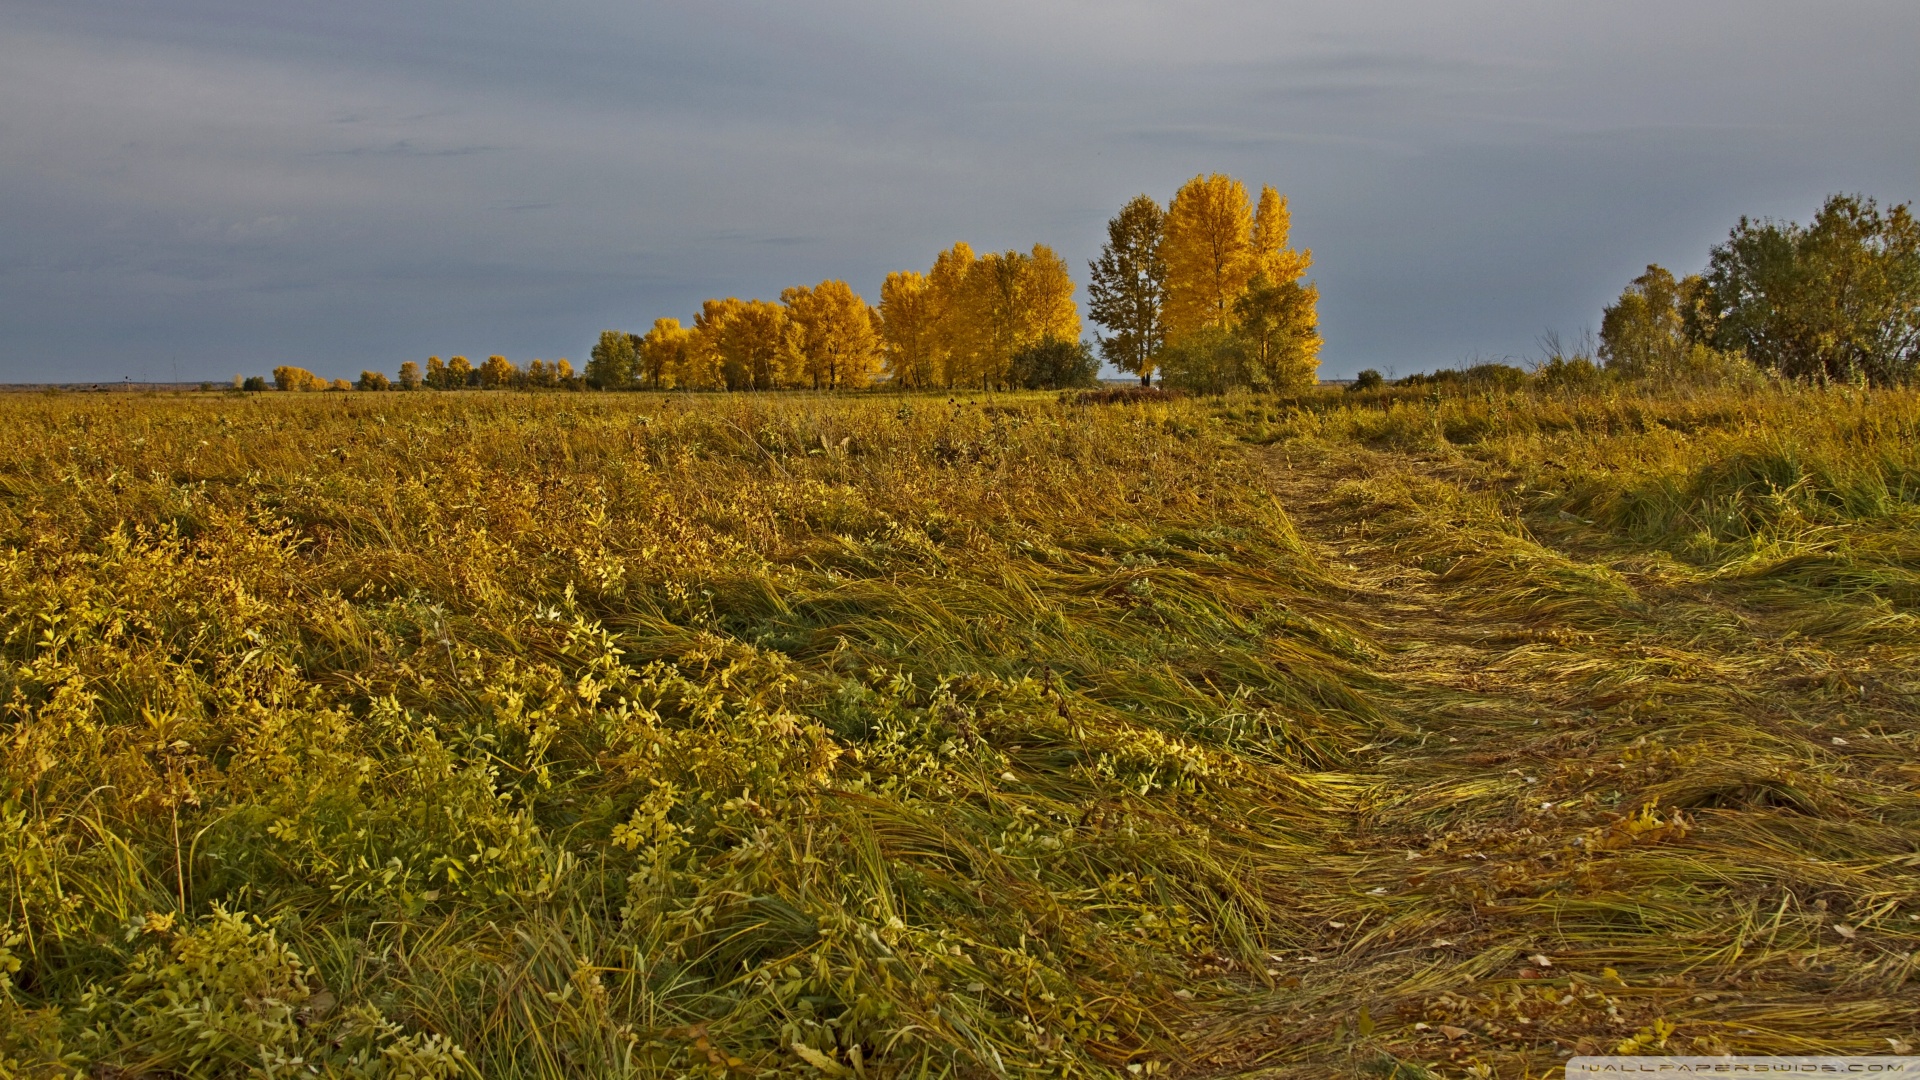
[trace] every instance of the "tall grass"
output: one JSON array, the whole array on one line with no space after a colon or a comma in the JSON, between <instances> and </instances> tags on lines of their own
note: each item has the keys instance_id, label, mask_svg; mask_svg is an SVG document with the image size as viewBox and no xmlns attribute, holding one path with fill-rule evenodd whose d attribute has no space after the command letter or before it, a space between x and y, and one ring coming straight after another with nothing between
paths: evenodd
<instances>
[{"instance_id":1,"label":"tall grass","mask_svg":"<svg viewBox=\"0 0 1920 1080\"><path fill-rule=\"evenodd\" d=\"M425 395L7 399L0 402L0 890L4 890L0 1063L21 1075L654 1076L1215 1074L1266 1066L1537 1075L1572 1048L1880 1049L1913 1033L1914 827L1915 394L1774 390L1605 396L1515 392L1375 402L1330 396L1080 405L1051 398Z\"/></svg>"}]
</instances>

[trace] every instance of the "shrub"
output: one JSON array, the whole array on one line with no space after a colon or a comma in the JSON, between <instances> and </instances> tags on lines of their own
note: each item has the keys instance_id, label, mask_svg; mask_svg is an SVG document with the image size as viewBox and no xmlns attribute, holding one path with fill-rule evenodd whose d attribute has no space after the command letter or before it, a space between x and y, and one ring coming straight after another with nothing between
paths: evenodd
<instances>
[{"instance_id":1,"label":"shrub","mask_svg":"<svg viewBox=\"0 0 1920 1080\"><path fill-rule=\"evenodd\" d=\"M1011 359L1010 381L1016 386L1027 389L1064 389L1096 386L1099 363L1086 343L1050 337L1016 352Z\"/></svg>"}]
</instances>

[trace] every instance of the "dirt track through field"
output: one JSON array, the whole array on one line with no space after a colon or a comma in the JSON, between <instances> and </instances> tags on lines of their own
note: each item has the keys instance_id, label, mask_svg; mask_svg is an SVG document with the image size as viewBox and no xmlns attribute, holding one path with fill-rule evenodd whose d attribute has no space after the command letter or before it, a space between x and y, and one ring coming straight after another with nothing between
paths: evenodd
<instances>
[{"instance_id":1,"label":"dirt track through field","mask_svg":"<svg viewBox=\"0 0 1920 1080\"><path fill-rule=\"evenodd\" d=\"M1916 1044L1920 1002L1911 985L1915 921L1913 682L1770 625L1767 605L1619 547L1577 520L1550 546L1522 527L1506 552L1419 503L1386 508L1365 490L1390 475L1482 488L1506 482L1474 468L1376 456L1311 463L1274 452L1266 475L1330 581L1323 614L1373 645L1374 699L1406 727L1345 781L1362 794L1322 837L1327 856L1294 903L1303 913L1304 947L1269 959L1275 988L1225 1008L1194 1031L1194 1073L1284 1077L1337 1074L1550 1076L1570 1053L1891 1052ZM1512 584L1544 564L1577 583L1569 597ZM1598 599L1579 594L1582 573L1625 582L1627 593Z\"/></svg>"}]
</instances>

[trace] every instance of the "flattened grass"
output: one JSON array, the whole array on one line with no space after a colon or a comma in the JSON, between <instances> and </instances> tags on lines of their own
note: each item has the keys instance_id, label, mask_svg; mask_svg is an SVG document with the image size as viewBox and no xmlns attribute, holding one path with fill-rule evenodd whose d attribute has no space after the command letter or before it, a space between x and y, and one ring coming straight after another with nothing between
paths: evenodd
<instances>
[{"instance_id":1,"label":"flattened grass","mask_svg":"<svg viewBox=\"0 0 1920 1080\"><path fill-rule=\"evenodd\" d=\"M29 1076L92 1067L136 1075L229 1075L307 1067L335 1076L1042 1075L1434 1073L1542 1076L1569 1051L1881 1050L1916 1039L1911 953L1920 935L1914 598L1920 395L1766 389L1670 393L1076 403L1052 398L388 395L7 399L0 434L0 830L9 980L0 1061Z\"/></svg>"}]
</instances>

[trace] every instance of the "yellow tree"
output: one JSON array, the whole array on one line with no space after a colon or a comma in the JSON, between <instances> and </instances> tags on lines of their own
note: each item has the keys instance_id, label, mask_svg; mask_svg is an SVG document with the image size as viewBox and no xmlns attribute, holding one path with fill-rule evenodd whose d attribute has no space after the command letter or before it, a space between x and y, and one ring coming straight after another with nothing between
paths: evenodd
<instances>
[{"instance_id":1,"label":"yellow tree","mask_svg":"<svg viewBox=\"0 0 1920 1080\"><path fill-rule=\"evenodd\" d=\"M409 360L402 363L398 372L398 386L405 391L411 391L418 390L423 382L420 367L417 362Z\"/></svg>"},{"instance_id":2,"label":"yellow tree","mask_svg":"<svg viewBox=\"0 0 1920 1080\"><path fill-rule=\"evenodd\" d=\"M433 356L428 359L424 384L433 389L439 390L448 388L448 381L446 365L439 357Z\"/></svg>"},{"instance_id":3,"label":"yellow tree","mask_svg":"<svg viewBox=\"0 0 1920 1080\"><path fill-rule=\"evenodd\" d=\"M743 305L741 300L730 298L704 300L700 311L696 316L685 365L681 373L681 385L694 388L713 389L727 386L722 346L722 332Z\"/></svg>"},{"instance_id":4,"label":"yellow tree","mask_svg":"<svg viewBox=\"0 0 1920 1080\"><path fill-rule=\"evenodd\" d=\"M447 388L452 389L457 389L465 387L470 383L473 370L471 363L463 356L456 355L450 358L447 365L445 376Z\"/></svg>"},{"instance_id":5,"label":"yellow tree","mask_svg":"<svg viewBox=\"0 0 1920 1080\"><path fill-rule=\"evenodd\" d=\"M870 384L881 367L879 342L867 304L843 281L829 279L810 289L803 286L786 289L781 296L789 323L789 343L794 362L788 377L794 381L809 380L814 388L864 387Z\"/></svg>"},{"instance_id":6,"label":"yellow tree","mask_svg":"<svg viewBox=\"0 0 1920 1080\"><path fill-rule=\"evenodd\" d=\"M889 273L883 284L878 312L878 327L884 350L886 368L892 383L902 388L917 389L932 385L938 376L937 357L935 296L928 277L914 271Z\"/></svg>"},{"instance_id":7,"label":"yellow tree","mask_svg":"<svg viewBox=\"0 0 1920 1080\"><path fill-rule=\"evenodd\" d=\"M499 389L508 387L514 384L520 374L519 368L501 355L491 355L480 368L480 378L481 386L488 389Z\"/></svg>"},{"instance_id":8,"label":"yellow tree","mask_svg":"<svg viewBox=\"0 0 1920 1080\"><path fill-rule=\"evenodd\" d=\"M1244 184L1221 173L1195 177L1180 188L1168 207L1162 251L1166 272L1163 320L1169 342L1203 327L1225 327L1231 322L1233 305L1257 269L1252 239L1253 216Z\"/></svg>"},{"instance_id":9,"label":"yellow tree","mask_svg":"<svg viewBox=\"0 0 1920 1080\"><path fill-rule=\"evenodd\" d=\"M1081 331L1080 315L1073 297L1075 286L1065 261L1045 244L1034 244L1026 267L1024 321L1021 332L1020 348L1048 338L1070 342L1078 341Z\"/></svg>"},{"instance_id":10,"label":"yellow tree","mask_svg":"<svg viewBox=\"0 0 1920 1080\"><path fill-rule=\"evenodd\" d=\"M273 368L272 375L276 388L282 391L311 391L326 390L330 388L330 383L305 369L290 365L284 365Z\"/></svg>"},{"instance_id":11,"label":"yellow tree","mask_svg":"<svg viewBox=\"0 0 1920 1080\"><path fill-rule=\"evenodd\" d=\"M1297 281L1311 265L1311 251L1289 248L1290 213L1287 199L1270 186L1263 185L1253 221L1252 246L1253 273L1265 273L1270 282L1277 285Z\"/></svg>"},{"instance_id":12,"label":"yellow tree","mask_svg":"<svg viewBox=\"0 0 1920 1080\"><path fill-rule=\"evenodd\" d=\"M977 350L974 329L969 313L967 280L977 260L970 246L958 241L949 249L938 254L928 276L931 329L930 344L933 367L941 384L950 387L972 380Z\"/></svg>"},{"instance_id":13,"label":"yellow tree","mask_svg":"<svg viewBox=\"0 0 1920 1080\"><path fill-rule=\"evenodd\" d=\"M788 322L782 306L760 300L742 301L736 298L705 301L695 327L697 346L706 353L703 361L710 366L718 384L730 389L766 390L788 384Z\"/></svg>"},{"instance_id":14,"label":"yellow tree","mask_svg":"<svg viewBox=\"0 0 1920 1080\"><path fill-rule=\"evenodd\" d=\"M960 309L966 326L965 338L971 346L971 364L966 381L989 385L1007 382L1013 355L1023 348L1049 338L1070 341L1079 339L1080 319L1072 298L1074 287L1063 260L1044 245L1036 244L1029 254L1014 250L982 256L968 271Z\"/></svg>"},{"instance_id":15,"label":"yellow tree","mask_svg":"<svg viewBox=\"0 0 1920 1080\"><path fill-rule=\"evenodd\" d=\"M642 339L640 347L641 377L652 390L670 389L680 383L685 372L690 368L689 355L693 345L693 330L682 327L676 318L659 318Z\"/></svg>"}]
</instances>

